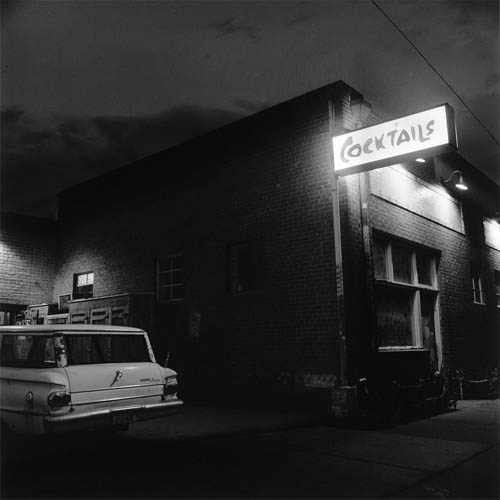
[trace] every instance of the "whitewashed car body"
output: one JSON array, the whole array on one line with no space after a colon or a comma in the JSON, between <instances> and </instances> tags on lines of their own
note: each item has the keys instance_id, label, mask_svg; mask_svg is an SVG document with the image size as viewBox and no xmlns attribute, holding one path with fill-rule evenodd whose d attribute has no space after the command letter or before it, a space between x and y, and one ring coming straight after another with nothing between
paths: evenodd
<instances>
[{"instance_id":1,"label":"whitewashed car body","mask_svg":"<svg viewBox=\"0 0 500 500\"><path fill-rule=\"evenodd\" d=\"M177 373L156 363L147 334L139 329L113 326L75 325L61 325L0 327L0 416L2 427L17 433L38 435L56 432L97 428L122 428L137 421L167 415L177 411L183 403L177 396Z\"/></svg>"}]
</instances>

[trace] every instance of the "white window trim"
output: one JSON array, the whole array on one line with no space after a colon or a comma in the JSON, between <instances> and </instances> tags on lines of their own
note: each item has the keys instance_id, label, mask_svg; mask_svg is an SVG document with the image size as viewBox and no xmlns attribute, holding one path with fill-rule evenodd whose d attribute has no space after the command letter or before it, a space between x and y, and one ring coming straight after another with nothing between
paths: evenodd
<instances>
[{"instance_id":1,"label":"white window trim","mask_svg":"<svg viewBox=\"0 0 500 500\"><path fill-rule=\"evenodd\" d=\"M431 285L427 285L418 283L418 273L416 255L416 249L411 247L411 283L407 283L394 280L394 271L392 259L392 240L387 240L385 250L386 279L376 278L375 283L381 285L385 285L391 287L400 287L411 291L412 311L412 329L413 345L391 346L378 346L379 352L388 351L412 351L425 350L423 343L422 332L421 309L421 292L426 291L435 292L436 294L434 309L434 321L436 348L438 360L438 366L442 365L442 342L440 324L439 296L438 279L436 260L434 256L430 258L431 272Z\"/></svg>"},{"instance_id":2,"label":"white window trim","mask_svg":"<svg viewBox=\"0 0 500 500\"><path fill-rule=\"evenodd\" d=\"M480 274L474 274L473 272L472 279L472 287L473 303L477 305L486 305L484 294L484 291L482 285L482 280ZM479 301L476 300L476 292L479 292ZM476 281L477 283L477 289L476 286Z\"/></svg>"}]
</instances>

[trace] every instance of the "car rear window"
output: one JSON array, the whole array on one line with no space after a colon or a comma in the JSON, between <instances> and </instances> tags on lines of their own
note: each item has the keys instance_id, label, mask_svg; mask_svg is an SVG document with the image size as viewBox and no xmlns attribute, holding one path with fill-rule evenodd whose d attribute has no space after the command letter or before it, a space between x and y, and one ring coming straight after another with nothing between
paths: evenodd
<instances>
[{"instance_id":1,"label":"car rear window","mask_svg":"<svg viewBox=\"0 0 500 500\"><path fill-rule=\"evenodd\" d=\"M54 341L52 336L30 335L12 335L4 334L2 338L0 360L1 366L32 368L51 368L56 366L56 362L54 346Z\"/></svg>"},{"instance_id":2,"label":"car rear window","mask_svg":"<svg viewBox=\"0 0 500 500\"><path fill-rule=\"evenodd\" d=\"M147 362L151 361L145 338L143 335L122 335L118 334L108 335L101 333L99 334L90 334L64 335L65 340L68 365L135 362Z\"/></svg>"}]
</instances>

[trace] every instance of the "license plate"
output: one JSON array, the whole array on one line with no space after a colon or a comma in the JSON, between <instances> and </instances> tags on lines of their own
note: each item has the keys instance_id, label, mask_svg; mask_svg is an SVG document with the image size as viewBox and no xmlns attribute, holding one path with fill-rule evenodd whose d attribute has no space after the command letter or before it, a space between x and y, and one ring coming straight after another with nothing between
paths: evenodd
<instances>
[{"instance_id":1,"label":"license plate","mask_svg":"<svg viewBox=\"0 0 500 500\"><path fill-rule=\"evenodd\" d=\"M121 414L116 414L112 416L112 419L113 425L125 425L135 423L137 419L135 414L133 413L125 413Z\"/></svg>"}]
</instances>

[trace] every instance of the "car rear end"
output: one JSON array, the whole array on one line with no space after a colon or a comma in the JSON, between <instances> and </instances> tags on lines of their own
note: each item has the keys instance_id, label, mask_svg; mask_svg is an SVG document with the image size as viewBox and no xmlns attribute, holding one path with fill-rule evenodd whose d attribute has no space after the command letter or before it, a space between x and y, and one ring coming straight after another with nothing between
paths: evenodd
<instances>
[{"instance_id":1,"label":"car rear end","mask_svg":"<svg viewBox=\"0 0 500 500\"><path fill-rule=\"evenodd\" d=\"M63 336L66 360L65 370L69 385L68 396L62 395L57 402L68 411L64 414L51 415L46 418L47 426L55 432L77 429L105 427L115 427L122 428L138 421L167 415L178 410L182 403L177 396L177 377L174 371L160 366L156 363L146 333L141 331L107 330L99 332L82 331L65 332Z\"/></svg>"},{"instance_id":2,"label":"car rear end","mask_svg":"<svg viewBox=\"0 0 500 500\"><path fill-rule=\"evenodd\" d=\"M177 374L173 370L159 366L155 361L147 335L143 330L120 327L101 327L82 325L68 325L40 331L18 329L8 338L2 339L2 356L1 397L2 421L7 423L9 428L24 434L37 434L72 431L97 428L123 428L134 422L166 415L177 412L182 403L177 396ZM10 354L7 349L10 341Z\"/></svg>"}]
</instances>

